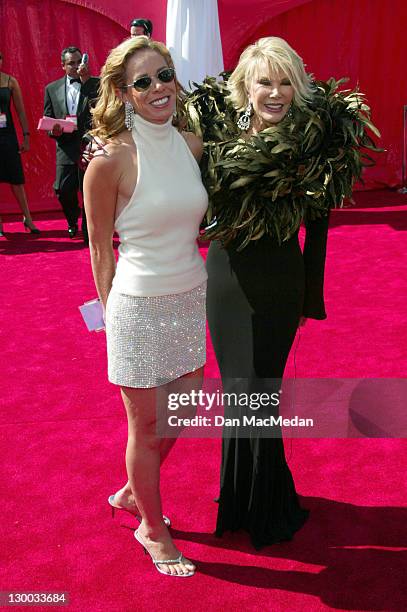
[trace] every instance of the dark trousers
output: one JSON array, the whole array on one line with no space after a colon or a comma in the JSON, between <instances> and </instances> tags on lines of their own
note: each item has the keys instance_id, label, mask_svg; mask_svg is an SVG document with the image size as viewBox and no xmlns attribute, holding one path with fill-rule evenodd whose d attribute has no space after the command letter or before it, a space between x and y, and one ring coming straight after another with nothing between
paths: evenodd
<instances>
[{"instance_id":1,"label":"dark trousers","mask_svg":"<svg viewBox=\"0 0 407 612\"><path fill-rule=\"evenodd\" d=\"M81 216L81 210L78 197L78 191L83 191L83 172L79 169L77 165L56 165L56 179L54 185L54 189L63 210L63 211L69 227L77 225L79 217ZM83 207L82 212L82 229L85 241L88 235L87 230L86 215Z\"/></svg>"}]
</instances>

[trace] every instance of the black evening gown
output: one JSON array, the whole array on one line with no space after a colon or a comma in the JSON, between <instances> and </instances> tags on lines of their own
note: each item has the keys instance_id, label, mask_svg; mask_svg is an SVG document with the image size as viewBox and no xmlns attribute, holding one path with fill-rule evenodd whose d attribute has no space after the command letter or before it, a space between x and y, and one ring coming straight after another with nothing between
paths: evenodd
<instances>
[{"instance_id":1,"label":"black evening gown","mask_svg":"<svg viewBox=\"0 0 407 612\"><path fill-rule=\"evenodd\" d=\"M9 86L9 78L7 86L0 86L0 113L6 114L6 127L0 129L0 182L4 182L17 185L24 184L25 180L16 133L11 112L11 90Z\"/></svg>"},{"instance_id":2,"label":"black evening gown","mask_svg":"<svg viewBox=\"0 0 407 612\"><path fill-rule=\"evenodd\" d=\"M278 384L281 380L301 315L318 319L326 318L323 297L323 282L328 222L327 217L306 224L306 236L303 254L298 241L298 233L280 246L273 238L267 236L252 242L239 253L234 242L225 249L217 242L211 243L207 258L208 284L207 291L207 313L210 332L222 379L224 393L240 391L249 392L266 390L267 384ZM225 427L222 443L222 458L219 501L216 534L221 536L224 531L243 529L247 531L255 548L290 539L308 518L308 511L300 507L291 472L286 462L282 437L263 437L261 430L250 429L250 433L243 438L240 431ZM225 417L236 417L237 406L225 406Z\"/></svg>"}]
</instances>

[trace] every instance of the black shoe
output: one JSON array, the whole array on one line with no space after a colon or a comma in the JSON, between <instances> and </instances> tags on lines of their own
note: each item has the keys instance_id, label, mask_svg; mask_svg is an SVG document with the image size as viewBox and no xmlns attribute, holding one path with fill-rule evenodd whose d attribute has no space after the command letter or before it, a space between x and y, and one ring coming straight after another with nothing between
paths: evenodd
<instances>
[{"instance_id":1,"label":"black shoe","mask_svg":"<svg viewBox=\"0 0 407 612\"><path fill-rule=\"evenodd\" d=\"M28 222L24 216L23 221L23 223L25 231L29 231L32 234L40 235L40 230L34 225L32 221L31 222L31 223Z\"/></svg>"},{"instance_id":2,"label":"black shoe","mask_svg":"<svg viewBox=\"0 0 407 612\"><path fill-rule=\"evenodd\" d=\"M78 226L76 223L75 225L69 226L68 229L68 234L71 239L72 239L77 235L78 231Z\"/></svg>"}]
</instances>

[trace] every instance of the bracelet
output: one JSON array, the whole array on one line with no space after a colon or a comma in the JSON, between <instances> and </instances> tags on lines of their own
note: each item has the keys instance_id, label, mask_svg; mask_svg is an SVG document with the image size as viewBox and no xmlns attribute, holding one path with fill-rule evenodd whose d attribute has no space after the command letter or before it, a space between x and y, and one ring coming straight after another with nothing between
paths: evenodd
<instances>
[{"instance_id":1,"label":"bracelet","mask_svg":"<svg viewBox=\"0 0 407 612\"><path fill-rule=\"evenodd\" d=\"M29 136L30 134L30 132L28 131L26 131L24 132L23 133L24 136Z\"/></svg>"}]
</instances>

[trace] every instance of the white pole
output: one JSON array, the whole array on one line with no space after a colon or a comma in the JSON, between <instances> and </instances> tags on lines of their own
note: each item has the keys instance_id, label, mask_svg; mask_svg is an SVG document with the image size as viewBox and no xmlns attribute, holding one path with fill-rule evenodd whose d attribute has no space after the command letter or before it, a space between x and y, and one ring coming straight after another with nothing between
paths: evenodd
<instances>
[{"instance_id":1,"label":"white pole","mask_svg":"<svg viewBox=\"0 0 407 612\"><path fill-rule=\"evenodd\" d=\"M188 90L190 82L201 83L206 76L216 76L223 71L223 58L219 24L217 0L167 0L166 43L174 61L178 80Z\"/></svg>"}]
</instances>

